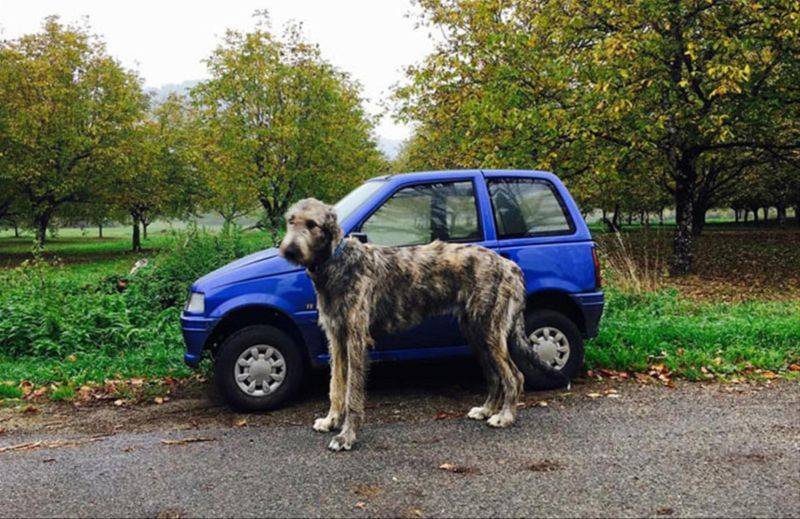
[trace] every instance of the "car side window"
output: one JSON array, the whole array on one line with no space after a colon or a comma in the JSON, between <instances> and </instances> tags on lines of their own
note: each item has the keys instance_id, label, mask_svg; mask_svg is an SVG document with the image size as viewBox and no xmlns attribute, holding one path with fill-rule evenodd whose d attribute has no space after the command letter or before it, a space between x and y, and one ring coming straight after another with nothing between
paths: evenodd
<instances>
[{"instance_id":1,"label":"car side window","mask_svg":"<svg viewBox=\"0 0 800 519\"><path fill-rule=\"evenodd\" d=\"M559 194L551 183L545 180L525 178L490 179L488 184L498 236L502 239L537 236L542 235L571 234L574 230L574 225Z\"/></svg>"},{"instance_id":2,"label":"car side window","mask_svg":"<svg viewBox=\"0 0 800 519\"><path fill-rule=\"evenodd\" d=\"M371 243L387 246L422 245L437 239L452 242L479 241L482 237L472 181L420 184L400 189L364 222L361 228Z\"/></svg>"}]
</instances>

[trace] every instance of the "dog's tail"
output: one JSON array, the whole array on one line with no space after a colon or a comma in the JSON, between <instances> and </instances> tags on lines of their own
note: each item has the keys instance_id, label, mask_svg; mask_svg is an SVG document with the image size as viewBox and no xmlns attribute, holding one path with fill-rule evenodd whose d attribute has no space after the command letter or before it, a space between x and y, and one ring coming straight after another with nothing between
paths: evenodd
<instances>
[{"instance_id":1,"label":"dog's tail","mask_svg":"<svg viewBox=\"0 0 800 519\"><path fill-rule=\"evenodd\" d=\"M512 359L517 366L523 373L526 379L530 379L544 375L551 377L559 381L565 387L569 387L570 381L568 377L562 372L554 368L549 364L543 361L536 351L526 334L523 313L519 312L515 318L508 342L510 354Z\"/></svg>"}]
</instances>

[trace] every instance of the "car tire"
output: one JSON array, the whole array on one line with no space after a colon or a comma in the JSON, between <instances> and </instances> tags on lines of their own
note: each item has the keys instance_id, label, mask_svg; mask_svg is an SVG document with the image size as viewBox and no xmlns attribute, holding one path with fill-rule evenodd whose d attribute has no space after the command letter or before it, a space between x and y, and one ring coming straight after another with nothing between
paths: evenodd
<instances>
[{"instance_id":1,"label":"car tire","mask_svg":"<svg viewBox=\"0 0 800 519\"><path fill-rule=\"evenodd\" d=\"M529 338L536 332L536 347L542 359L547 361L566 376L567 381L571 379L578 374L583 364L584 356L584 343L582 335L576 324L569 318L563 314L553 310L543 309L537 309L529 312L526 316L526 334ZM525 376L525 388L535 390L545 390L565 387L567 383L564 378L555 376L533 365L518 366ZM567 355L554 349L567 347ZM553 357L554 352L559 361Z\"/></svg>"},{"instance_id":2,"label":"car tire","mask_svg":"<svg viewBox=\"0 0 800 519\"><path fill-rule=\"evenodd\" d=\"M293 339L281 330L272 326L264 325L254 325L245 328L229 336L219 347L216 353L214 372L215 381L221 395L230 406L238 410L247 412L271 410L280 407L295 394L303 378L305 369L300 349ZM253 386L250 392L243 386Z\"/></svg>"}]
</instances>

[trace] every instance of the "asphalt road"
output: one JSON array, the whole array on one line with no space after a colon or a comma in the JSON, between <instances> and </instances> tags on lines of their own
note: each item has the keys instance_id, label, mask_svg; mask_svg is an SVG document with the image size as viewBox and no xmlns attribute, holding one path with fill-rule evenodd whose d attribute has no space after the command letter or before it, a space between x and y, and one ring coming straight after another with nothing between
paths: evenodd
<instances>
[{"instance_id":1,"label":"asphalt road","mask_svg":"<svg viewBox=\"0 0 800 519\"><path fill-rule=\"evenodd\" d=\"M170 420L150 418L130 427L125 420L133 411L110 409L80 415L92 422L117 423L106 437L84 427L59 428L11 429L0 437L0 448L41 440L32 449L0 451L0 516L585 516L729 516L800 517L800 385L785 383L759 388L685 384L673 389L624 383L613 387L590 382L565 393L531 394L514 427L498 431L460 416L478 396L469 390L464 401L443 398L441 388L415 394L377 389L356 451L331 454L325 447L330 436L312 432L310 418L324 407L322 394L315 393L276 420L252 415L235 425L237 416L220 410L224 418L207 421L192 419L208 401L159 408ZM162 441L202 437L211 441L171 445ZM446 408L436 416L431 411L437 406ZM547 406L536 405L540 398L546 398Z\"/></svg>"}]
</instances>

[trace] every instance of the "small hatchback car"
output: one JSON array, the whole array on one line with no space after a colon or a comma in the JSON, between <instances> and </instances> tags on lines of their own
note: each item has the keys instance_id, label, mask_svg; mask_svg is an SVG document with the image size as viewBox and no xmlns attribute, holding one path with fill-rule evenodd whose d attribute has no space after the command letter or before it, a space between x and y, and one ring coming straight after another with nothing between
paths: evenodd
<instances>
[{"instance_id":1,"label":"small hatchback car","mask_svg":"<svg viewBox=\"0 0 800 519\"><path fill-rule=\"evenodd\" d=\"M388 246L420 245L436 240L482 245L518 263L524 272L527 293L526 326L534 348L544 360L570 377L582 367L584 339L596 336L604 302L595 245L577 206L560 180L550 172L468 170L398 174L371 179L347 195L335 205L343 232L373 244ZM185 361L194 367L208 351L215 361L215 379L222 395L234 407L245 410L263 410L282 405L297 389L310 369L327 365L328 355L325 336L317 324L316 299L312 282L304 270L285 261L273 247L238 260L197 280L192 286L181 320L186 347ZM441 315L396 335L378 337L370 358L377 361L412 360L471 355L452 315ZM544 374L526 382L529 388L551 388L563 384L562 379Z\"/></svg>"}]
</instances>

